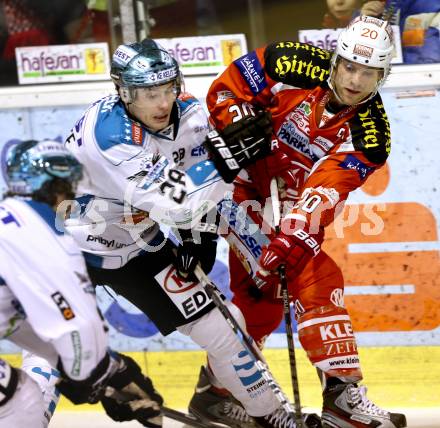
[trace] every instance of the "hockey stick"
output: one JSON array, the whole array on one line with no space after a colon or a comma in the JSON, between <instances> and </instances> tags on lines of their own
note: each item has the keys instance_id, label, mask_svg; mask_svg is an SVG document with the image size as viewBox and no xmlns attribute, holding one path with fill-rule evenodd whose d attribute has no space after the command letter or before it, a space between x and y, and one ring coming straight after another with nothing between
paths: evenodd
<instances>
[{"instance_id":1,"label":"hockey stick","mask_svg":"<svg viewBox=\"0 0 440 428\"><path fill-rule=\"evenodd\" d=\"M183 423L189 426L197 428L227 428L227 425L214 423L212 422L208 422L202 421L191 414L184 413L164 406L162 406L161 410L164 417L178 421Z\"/></svg>"},{"instance_id":2,"label":"hockey stick","mask_svg":"<svg viewBox=\"0 0 440 428\"><path fill-rule=\"evenodd\" d=\"M260 356L253 346L251 340L247 334L242 328L224 303L216 286L206 274L198 264L193 272L203 286L207 294L219 310L234 332L245 349L253 359L256 366L263 378L270 387L283 408L286 412L293 415L294 411L292 406L270 372L266 364L261 360Z\"/></svg>"},{"instance_id":3,"label":"hockey stick","mask_svg":"<svg viewBox=\"0 0 440 428\"><path fill-rule=\"evenodd\" d=\"M296 424L298 428L303 428L303 421L300 401L299 386L295 353L291 314L290 307L290 302L287 279L285 272L285 264L281 264L278 269L278 273L280 278L284 317L285 323L289 357L290 368L294 400L295 418ZM281 213L277 180L275 176L271 181L270 186L274 223L277 234L280 232L280 219Z\"/></svg>"},{"instance_id":4,"label":"hockey stick","mask_svg":"<svg viewBox=\"0 0 440 428\"><path fill-rule=\"evenodd\" d=\"M164 406L160 406L161 412L164 417L178 421L195 428L226 428L226 425L202 421L193 415L181 412L171 408ZM129 406L128 402L134 399L140 399L129 392L117 390L116 391L113 387L107 386L106 391L106 396L112 398L121 404L127 403Z\"/></svg>"}]
</instances>

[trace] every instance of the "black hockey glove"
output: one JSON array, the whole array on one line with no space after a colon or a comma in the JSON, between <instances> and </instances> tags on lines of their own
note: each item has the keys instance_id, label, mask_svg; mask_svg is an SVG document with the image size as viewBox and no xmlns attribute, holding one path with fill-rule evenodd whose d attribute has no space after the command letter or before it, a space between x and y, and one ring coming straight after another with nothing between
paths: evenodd
<instances>
[{"instance_id":1,"label":"black hockey glove","mask_svg":"<svg viewBox=\"0 0 440 428\"><path fill-rule=\"evenodd\" d=\"M87 403L94 404L98 402L104 394L105 389L111 377L116 374L121 363L118 353L107 353L92 372L88 378L79 381L71 379L65 371L60 358L57 367L61 374L61 379L57 386L62 394L75 404L80 404Z\"/></svg>"},{"instance_id":2,"label":"black hockey glove","mask_svg":"<svg viewBox=\"0 0 440 428\"><path fill-rule=\"evenodd\" d=\"M163 403L163 399L154 388L150 379L143 376L140 368L135 361L124 355L110 350L87 379L80 381L71 380L66 374L60 361L58 367L63 378L57 385L61 393L75 404L89 403L93 404L101 401L108 415L115 421L137 420L146 427L157 428L162 427L160 407Z\"/></svg>"},{"instance_id":3,"label":"black hockey glove","mask_svg":"<svg viewBox=\"0 0 440 428\"><path fill-rule=\"evenodd\" d=\"M136 420L145 427L156 428L162 427L162 419L160 407L163 403L163 399L155 389L150 378L143 376L140 368L134 360L127 356L119 354L123 363L118 371L109 381L105 392L105 396L101 398L101 402L108 416L117 422Z\"/></svg>"},{"instance_id":4,"label":"black hockey glove","mask_svg":"<svg viewBox=\"0 0 440 428\"><path fill-rule=\"evenodd\" d=\"M257 160L267 156L271 150L271 144L270 146L272 131L271 116L270 112L260 111L254 116L249 116L225 127L223 131L217 130L211 131L206 138L204 144L219 173L225 182L231 183L238 174L240 170L252 164Z\"/></svg>"},{"instance_id":5,"label":"black hockey glove","mask_svg":"<svg viewBox=\"0 0 440 428\"><path fill-rule=\"evenodd\" d=\"M183 279L187 281L197 281L193 271L199 262L205 273L209 273L212 269L216 259L217 239L217 234L209 232L199 232L196 230L179 230L180 237L183 242L177 248L177 255L176 266L178 275Z\"/></svg>"}]
</instances>

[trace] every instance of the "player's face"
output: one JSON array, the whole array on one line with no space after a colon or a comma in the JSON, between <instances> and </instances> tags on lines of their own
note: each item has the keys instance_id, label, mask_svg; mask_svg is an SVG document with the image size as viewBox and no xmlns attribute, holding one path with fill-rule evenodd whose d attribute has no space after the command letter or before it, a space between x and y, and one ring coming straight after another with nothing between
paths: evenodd
<instances>
[{"instance_id":1,"label":"player's face","mask_svg":"<svg viewBox=\"0 0 440 428\"><path fill-rule=\"evenodd\" d=\"M340 99L347 105L352 105L357 104L376 90L376 85L383 75L383 70L358 64L341 58L337 64L333 79L333 85Z\"/></svg>"},{"instance_id":2,"label":"player's face","mask_svg":"<svg viewBox=\"0 0 440 428\"><path fill-rule=\"evenodd\" d=\"M166 84L154 87L142 88L136 88L134 98L134 102L129 105L129 109L130 113L143 123L147 127L153 131L159 131L169 125L171 112L177 95L177 89L174 81Z\"/></svg>"},{"instance_id":3,"label":"player's face","mask_svg":"<svg viewBox=\"0 0 440 428\"><path fill-rule=\"evenodd\" d=\"M327 0L327 5L329 12L337 18L341 18L353 15L353 12L359 7L358 3L360 2L357 0Z\"/></svg>"}]
</instances>

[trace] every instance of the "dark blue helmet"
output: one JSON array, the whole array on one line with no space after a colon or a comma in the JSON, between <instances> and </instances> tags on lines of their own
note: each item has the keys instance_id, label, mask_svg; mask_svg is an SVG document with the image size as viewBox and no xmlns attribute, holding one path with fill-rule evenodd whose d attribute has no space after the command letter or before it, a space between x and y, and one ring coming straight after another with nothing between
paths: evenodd
<instances>
[{"instance_id":1,"label":"dark blue helmet","mask_svg":"<svg viewBox=\"0 0 440 428\"><path fill-rule=\"evenodd\" d=\"M180 92L181 84L181 75L177 61L164 49L152 39L145 39L141 42L138 42L127 45L120 45L113 54L110 73L113 81L118 87L126 88L147 87L162 85L172 81L176 82L177 96Z\"/></svg>"},{"instance_id":2,"label":"dark blue helmet","mask_svg":"<svg viewBox=\"0 0 440 428\"><path fill-rule=\"evenodd\" d=\"M62 143L56 141L48 140L43 141L29 140L13 146L7 154L6 161L6 180L8 187L9 193L20 195L31 195L41 189L44 184L56 178L60 178L66 180L75 186L82 176L82 167L73 155L66 149Z\"/></svg>"}]
</instances>

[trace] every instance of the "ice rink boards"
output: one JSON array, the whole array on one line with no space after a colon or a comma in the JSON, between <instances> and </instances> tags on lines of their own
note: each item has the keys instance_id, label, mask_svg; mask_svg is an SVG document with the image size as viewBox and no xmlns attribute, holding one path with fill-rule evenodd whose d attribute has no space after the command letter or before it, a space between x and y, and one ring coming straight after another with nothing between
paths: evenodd
<instances>
[{"instance_id":1,"label":"ice rink boards","mask_svg":"<svg viewBox=\"0 0 440 428\"><path fill-rule=\"evenodd\" d=\"M364 375L364 382L368 387L368 397L385 409L399 409L407 414L409 428L440 428L440 347L433 346L427 347L415 346L411 347L384 347L380 348L366 347L359 349ZM198 351L171 351L167 352L139 352L129 353L154 380L156 388L162 393L168 406L178 409L185 409L193 391L201 364L205 361L205 353ZM62 398L50 428L68 428L141 427L139 423L114 423L103 414L99 406L74 406ZM297 357L301 397L303 406L317 410L321 404L321 394L316 373L306 359L305 353L301 350L297 350ZM267 349L265 355L275 376L287 393L292 397L286 349ZM20 364L20 355L10 355L7 359L16 365ZM165 427L179 427L183 425L166 420Z\"/></svg>"}]
</instances>

